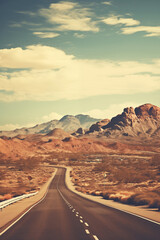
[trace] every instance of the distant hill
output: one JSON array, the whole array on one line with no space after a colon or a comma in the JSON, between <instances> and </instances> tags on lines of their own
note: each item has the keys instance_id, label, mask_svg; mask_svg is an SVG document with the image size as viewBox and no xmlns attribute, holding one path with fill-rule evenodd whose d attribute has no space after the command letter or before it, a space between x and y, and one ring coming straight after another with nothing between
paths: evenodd
<instances>
[{"instance_id":1,"label":"distant hill","mask_svg":"<svg viewBox=\"0 0 160 240\"><path fill-rule=\"evenodd\" d=\"M63 130L59 128L55 128L52 130L47 134L44 136L51 137L58 139L63 139L69 137L71 137L71 135Z\"/></svg>"},{"instance_id":2,"label":"distant hill","mask_svg":"<svg viewBox=\"0 0 160 240\"><path fill-rule=\"evenodd\" d=\"M94 124L92 125L87 133L88 134L92 135L93 134L98 136L115 137L113 138L122 137L136 137L140 138L153 137L159 137L160 135L160 108L154 105L150 104L145 104L135 108L131 107L126 107L122 113L112 118L111 121L108 121L107 124L100 124L106 121L106 118L103 122L103 120L99 123Z\"/></svg>"},{"instance_id":3,"label":"distant hill","mask_svg":"<svg viewBox=\"0 0 160 240\"><path fill-rule=\"evenodd\" d=\"M54 129L57 128L63 129L65 131L71 133L75 131L79 128L89 129L90 126L100 120L101 119L96 119L91 117L88 115L87 115L80 114L75 116L71 115L66 115L59 120L52 120L48 122L40 124L38 124L30 128L26 128L16 129L12 131L0 131L0 136L14 137L18 135L38 134L47 134Z\"/></svg>"}]
</instances>

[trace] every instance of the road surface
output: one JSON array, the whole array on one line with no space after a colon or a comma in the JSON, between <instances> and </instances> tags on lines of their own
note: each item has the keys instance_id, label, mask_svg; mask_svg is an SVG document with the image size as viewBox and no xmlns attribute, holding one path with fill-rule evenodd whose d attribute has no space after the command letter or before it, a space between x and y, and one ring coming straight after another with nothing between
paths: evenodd
<instances>
[{"instance_id":1,"label":"road surface","mask_svg":"<svg viewBox=\"0 0 160 240\"><path fill-rule=\"evenodd\" d=\"M83 198L68 190L65 185L65 169L60 168L50 185L48 192L44 200L34 207L16 223L1 236L0 239L5 240L99 240L160 240L160 225L148 221L115 209L110 208Z\"/></svg>"}]
</instances>

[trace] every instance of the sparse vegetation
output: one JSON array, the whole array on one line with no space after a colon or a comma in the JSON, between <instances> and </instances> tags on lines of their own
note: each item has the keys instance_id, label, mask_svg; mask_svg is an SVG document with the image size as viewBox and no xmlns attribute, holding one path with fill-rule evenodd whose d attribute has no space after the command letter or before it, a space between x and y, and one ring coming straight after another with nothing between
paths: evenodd
<instances>
[{"instance_id":1,"label":"sparse vegetation","mask_svg":"<svg viewBox=\"0 0 160 240\"><path fill-rule=\"evenodd\" d=\"M107 199L117 201L128 204L137 205L147 205L152 208L156 208L160 209L160 155L157 154L152 157L140 157L126 156L122 158L121 156L102 156L102 162L99 163L89 164L87 166L83 166L73 167L73 170L71 174L72 178L77 190L90 194L95 195L100 195Z\"/></svg>"},{"instance_id":2,"label":"sparse vegetation","mask_svg":"<svg viewBox=\"0 0 160 240\"><path fill-rule=\"evenodd\" d=\"M27 171L32 170L38 167L40 163L40 159L37 157L29 157L25 159L20 159L14 162L14 166L16 170L17 169L19 171Z\"/></svg>"},{"instance_id":3,"label":"sparse vegetation","mask_svg":"<svg viewBox=\"0 0 160 240\"><path fill-rule=\"evenodd\" d=\"M37 191L41 185L45 183L54 171L52 167L48 167L42 163L39 157L29 157L25 159L20 159L16 161L8 160L0 160L0 201L2 201L17 196L24 194L27 192L33 191Z\"/></svg>"}]
</instances>

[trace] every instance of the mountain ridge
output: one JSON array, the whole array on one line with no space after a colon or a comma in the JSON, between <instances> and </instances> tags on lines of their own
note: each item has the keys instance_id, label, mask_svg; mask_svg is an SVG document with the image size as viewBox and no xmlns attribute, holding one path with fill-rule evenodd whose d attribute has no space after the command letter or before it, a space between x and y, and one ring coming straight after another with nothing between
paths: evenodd
<instances>
[{"instance_id":1,"label":"mountain ridge","mask_svg":"<svg viewBox=\"0 0 160 240\"><path fill-rule=\"evenodd\" d=\"M97 132L97 136L116 137L142 137L142 138L155 136L159 136L160 130L160 108L156 106L149 103L147 103L135 108L131 107L124 108L123 112L112 118L107 124L102 126L98 128L93 131L94 127L97 123L92 125L89 130L90 131L86 134L91 134L96 131Z\"/></svg>"},{"instance_id":2,"label":"mountain ridge","mask_svg":"<svg viewBox=\"0 0 160 240\"><path fill-rule=\"evenodd\" d=\"M5 136L10 137L14 137L18 135L38 134L47 134L55 128L60 128L69 133L76 131L78 128L82 128L87 129L94 123L95 123L101 119L99 119L93 118L88 115L79 114L77 115L67 115L63 116L60 120L52 120L44 123L38 124L35 125L35 126L28 128L22 127L24 128L17 129L10 131L0 131L0 137Z\"/></svg>"}]
</instances>

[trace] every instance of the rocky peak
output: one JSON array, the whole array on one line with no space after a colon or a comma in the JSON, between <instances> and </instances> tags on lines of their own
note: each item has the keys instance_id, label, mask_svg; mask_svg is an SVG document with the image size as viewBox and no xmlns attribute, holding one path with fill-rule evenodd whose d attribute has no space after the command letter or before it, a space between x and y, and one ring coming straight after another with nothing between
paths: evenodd
<instances>
[{"instance_id":1,"label":"rocky peak","mask_svg":"<svg viewBox=\"0 0 160 240\"><path fill-rule=\"evenodd\" d=\"M71 121L76 119L77 120L75 117L76 116L70 115L66 115L64 116L58 121L62 122L67 121Z\"/></svg>"},{"instance_id":2,"label":"rocky peak","mask_svg":"<svg viewBox=\"0 0 160 240\"><path fill-rule=\"evenodd\" d=\"M125 108L123 112L115 117L113 117L109 123L105 126L103 127L104 129L108 128L117 129L121 129L121 127L129 126L133 127L134 123L138 123L140 121L146 120L147 122L147 119L151 119L155 121L159 120L160 118L160 108L151 104L144 104L134 109L133 107L129 107Z\"/></svg>"},{"instance_id":3,"label":"rocky peak","mask_svg":"<svg viewBox=\"0 0 160 240\"><path fill-rule=\"evenodd\" d=\"M111 121L109 119L106 119L102 120L94 124L93 123L89 129L89 132L100 131L102 131L104 126L105 126Z\"/></svg>"},{"instance_id":4,"label":"rocky peak","mask_svg":"<svg viewBox=\"0 0 160 240\"><path fill-rule=\"evenodd\" d=\"M135 111L133 107L126 107L128 108L124 108L124 112L128 114L135 114Z\"/></svg>"},{"instance_id":5,"label":"rocky peak","mask_svg":"<svg viewBox=\"0 0 160 240\"><path fill-rule=\"evenodd\" d=\"M82 128L78 128L76 132L77 134L84 135L85 134L85 130Z\"/></svg>"},{"instance_id":6,"label":"rocky peak","mask_svg":"<svg viewBox=\"0 0 160 240\"><path fill-rule=\"evenodd\" d=\"M160 108L154 105L150 104L145 104L140 106L136 108L135 107L135 112L138 118L149 118L160 119Z\"/></svg>"}]
</instances>

